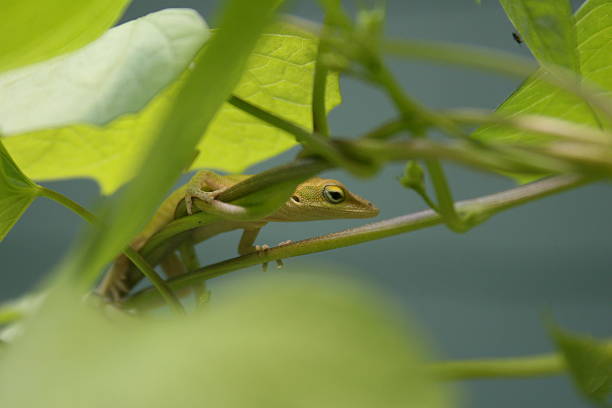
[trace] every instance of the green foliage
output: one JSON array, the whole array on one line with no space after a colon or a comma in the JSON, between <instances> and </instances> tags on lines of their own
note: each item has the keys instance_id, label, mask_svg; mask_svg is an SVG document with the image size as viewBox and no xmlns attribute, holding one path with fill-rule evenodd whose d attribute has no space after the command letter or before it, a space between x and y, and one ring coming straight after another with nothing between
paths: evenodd
<instances>
[{"instance_id":1,"label":"green foliage","mask_svg":"<svg viewBox=\"0 0 612 408\"><path fill-rule=\"evenodd\" d=\"M508 16L533 54L542 65L553 64L567 68L575 72L579 72L579 63L576 46L576 34L570 0L552 1L530 0L499 0Z\"/></svg>"},{"instance_id":2,"label":"green foliage","mask_svg":"<svg viewBox=\"0 0 612 408\"><path fill-rule=\"evenodd\" d=\"M0 26L0 72L48 59L57 55L77 49L96 38L113 25L116 20L120 17L125 7L129 4L129 0L93 0L83 1L61 0L47 1L43 0L25 1L2 1L2 22Z\"/></svg>"},{"instance_id":3,"label":"green foliage","mask_svg":"<svg viewBox=\"0 0 612 408\"><path fill-rule=\"evenodd\" d=\"M137 294L132 294L121 305L135 305L138 319L91 296L85 308L82 295L92 287L104 265L124 249L150 217L182 170L190 165L238 172L301 142L305 159L263 173L220 193L219 200L267 210L285 201L296 183L334 165L359 174L372 174L390 160L409 161L400 183L417 191L432 209L298 243L291 243L198 269L169 281L168 288L191 290L205 280L247 266L368 241L444 223L460 233L499 211L585 183L594 174L612 176L612 151L606 133L579 126L564 128L566 122L533 116L510 124L523 130L510 130L502 115L471 115L479 123L505 124L479 129L476 142L466 136L460 116L430 110L406 92L385 64L384 8L360 9L354 23L337 0L322 1L327 10L320 50L316 30L272 21L282 1L231 0L225 8L219 27L211 36L200 17L188 10L166 10L120 26L85 48L40 64L4 73L0 78L0 93L14 96L0 101L0 119L9 136L0 147L0 239L38 194L61 202L94 223L60 265L43 296L0 307L0 323L9 323L27 315L4 340L0 370L0 406L103 407L120 404L131 407L182 406L291 406L404 406L449 407L447 390L431 380L420 355L428 353L377 298L345 281L273 275L260 282L246 281L237 290L206 305L206 312L172 320L147 316ZM525 0L519 3L503 2L508 13L543 66L555 64L580 73L607 92L612 91L610 45L611 2L590 0L579 10L574 27L567 2ZM327 130L325 113L340 102L337 72L348 74L382 90L395 105L399 118L355 140L339 139ZM568 173L542 182L455 204L439 159L451 159L489 170L535 168ZM539 71L499 108L504 114L539 113L590 125L602 124L585 101L542 80L544 70ZM611 390L611 347L556 331L556 340L581 390L596 402L603 402ZM81 176L97 179L106 194L128 184L93 215L68 199L33 183L17 165L31 177L44 180ZM527 62L478 51L463 55L463 49L448 45L435 50L413 43L402 52L524 75ZM501 364L497 361L451 366L457 379L483 370L489 375L534 375L562 370L556 356ZM601 157L595 170L530 148L550 139L524 132L535 130L567 138ZM65 26L46 43L41 41L10 62L49 57L55 43L77 26L90 40L100 24L110 24L106 14L88 30L74 14L75 8L67 8ZM203 225L197 214L173 221L186 231ZM452 137L446 144L426 138L432 128ZM427 196L424 178L431 179L439 205ZM408 129L419 138L397 141L393 136ZM155 238L171 247L173 235L162 230ZM522 151L509 148L502 143L521 144ZM324 132L311 132L313 119ZM114 62L116 54L124 55L121 65ZM139 252L146 267L146 247ZM117 2L107 10L121 11ZM425 161L425 170L415 163Z\"/></svg>"},{"instance_id":4,"label":"green foliage","mask_svg":"<svg viewBox=\"0 0 612 408\"><path fill-rule=\"evenodd\" d=\"M48 180L80 176L93 178L99 182L104 193L111 193L133 177L143 154L150 145L156 130L174 102L187 77L187 72L175 80L208 36L204 23L191 10L169 10L158 12L115 28L93 44L68 56L0 77L0 88L16 94L16 98L0 104L0 117L6 118L7 130L14 134L6 140L7 148L26 173L35 180ZM312 35L287 25L278 24L268 29L259 42L238 85L233 92L244 99L306 128L310 128L311 108L311 89L317 42ZM193 163L193 168L206 167L238 172L255 163L273 156L297 144L293 137L225 103L197 146L200 153ZM332 74L327 82L326 107L330 110L340 102L337 76ZM115 54L122 54L122 64L116 66ZM33 118L31 114L32 106L40 113ZM81 72L81 78L70 75L76 70ZM41 95L58 95L55 101ZM79 69L84 65L94 67L86 70ZM91 83L103 84L92 89ZM171 82L164 91L157 91Z\"/></svg>"},{"instance_id":5,"label":"green foliage","mask_svg":"<svg viewBox=\"0 0 612 408\"><path fill-rule=\"evenodd\" d=\"M0 406L15 407L106 407L119 405L134 408L166 407L175 404L186 407L208 406L229 407L261 406L266 407L302 405L312 407L419 407L440 408L452 406L445 386L433 382L422 366L425 351L416 337L403 320L399 321L372 291L341 280L303 275L294 271L289 275L274 275L245 280L230 293L225 293L206 312L171 321L146 321L107 311L107 317L92 308L83 307L79 298L69 291L54 294L37 320L28 326L28 332L3 359L0 368Z\"/></svg>"},{"instance_id":6,"label":"green foliage","mask_svg":"<svg viewBox=\"0 0 612 408\"><path fill-rule=\"evenodd\" d=\"M54 128L55 137L62 135L62 126L78 123L102 126L125 114L138 112L157 94L180 75L210 35L208 28L198 13L189 9L166 9L131 21L111 29L97 40L78 50L44 62L8 72L0 76L0 91L12 97L0 99L0 108L3 130L6 135L15 135L31 132L27 137L22 137L21 144L28 140L30 145L22 148L36 148L35 140L44 137L44 133L34 131ZM72 144L73 149L82 147L77 141L78 134L73 131L72 143L68 139L63 144ZM58 155L56 159L65 163L65 157Z\"/></svg>"},{"instance_id":7,"label":"green foliage","mask_svg":"<svg viewBox=\"0 0 612 408\"><path fill-rule=\"evenodd\" d=\"M318 40L312 34L287 24L276 24L266 31L257 45L249 61L244 75L233 93L244 100L307 129L312 129L312 88ZM274 156L297 144L293 136L225 103L198 146L200 153L191 168L207 167L237 173L256 163ZM341 102L337 74L330 74L327 80L325 105L328 112Z\"/></svg>"},{"instance_id":8,"label":"green foliage","mask_svg":"<svg viewBox=\"0 0 612 408\"><path fill-rule=\"evenodd\" d=\"M65 274L74 278L87 288L95 281L103 266L115 256L142 229L179 175L192 159L195 147L214 116L239 81L249 55L252 51L260 34L269 21L278 2L274 0L254 4L236 0L228 5L218 32L213 36L204 50L193 62L194 66L176 90L176 97L172 98L156 127L152 132L153 142L143 159L141 167L130 186L103 210L99 221L105 228L90 231L86 239L81 242L73 257L68 257L63 269ZM227 71L228 64L234 68Z\"/></svg>"},{"instance_id":9,"label":"green foliage","mask_svg":"<svg viewBox=\"0 0 612 408\"><path fill-rule=\"evenodd\" d=\"M4 139L0 137L0 241L5 237L8 232L36 197L38 193L38 187L26 176L22 172L12 159L2 143Z\"/></svg>"},{"instance_id":10,"label":"green foliage","mask_svg":"<svg viewBox=\"0 0 612 408\"><path fill-rule=\"evenodd\" d=\"M402 176L399 181L404 187L412 189L421 192L425 192L424 172L421 166L415 161L411 159L406 165Z\"/></svg>"},{"instance_id":11,"label":"green foliage","mask_svg":"<svg viewBox=\"0 0 612 408\"><path fill-rule=\"evenodd\" d=\"M610 407L610 398L612 394L612 346L587 336L576 335L554 327L551 331L558 348L563 355L566 364L578 389L589 399L599 405Z\"/></svg>"},{"instance_id":12,"label":"green foliage","mask_svg":"<svg viewBox=\"0 0 612 408\"><path fill-rule=\"evenodd\" d=\"M536 41L537 47L532 50L541 61L552 62L572 67L573 59L564 61L562 55L573 56L576 52L579 65L575 70L581 73L584 79L598 85L608 95L612 95L612 53L605 52L612 40L612 3L606 0L587 0L575 16L576 48L572 50L572 30L568 28L567 18L563 18L565 8L549 8L543 5L537 9L545 13L549 9L549 14L540 14L537 20L529 19L523 24L528 25L531 41ZM583 100L546 82L539 77L543 74L541 69L529 79L497 109L504 114L542 114L596 127L608 125L599 118L591 107ZM551 139L542 135L497 125L483 127L476 131L473 136L478 139L511 144L540 144ZM522 181L528 181L542 176L515 175ZM550 55L545 55L540 51L549 45L553 47ZM555 30L548 30L542 22L554 22ZM555 5L559 2L547 2ZM520 12L515 19L520 19Z\"/></svg>"}]
</instances>

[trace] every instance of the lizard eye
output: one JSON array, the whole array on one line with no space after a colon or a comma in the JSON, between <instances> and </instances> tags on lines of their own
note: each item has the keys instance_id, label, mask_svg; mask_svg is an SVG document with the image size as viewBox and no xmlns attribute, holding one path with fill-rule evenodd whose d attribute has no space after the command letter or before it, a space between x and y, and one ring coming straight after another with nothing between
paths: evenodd
<instances>
[{"instance_id":1,"label":"lizard eye","mask_svg":"<svg viewBox=\"0 0 612 408\"><path fill-rule=\"evenodd\" d=\"M345 195L344 190L340 187L333 185L329 185L324 187L323 192L324 198L329 202L333 204L337 204L343 202L345 199Z\"/></svg>"},{"instance_id":2,"label":"lizard eye","mask_svg":"<svg viewBox=\"0 0 612 408\"><path fill-rule=\"evenodd\" d=\"M290 198L295 202L298 203L300 202L300 198L298 196L294 195Z\"/></svg>"}]
</instances>

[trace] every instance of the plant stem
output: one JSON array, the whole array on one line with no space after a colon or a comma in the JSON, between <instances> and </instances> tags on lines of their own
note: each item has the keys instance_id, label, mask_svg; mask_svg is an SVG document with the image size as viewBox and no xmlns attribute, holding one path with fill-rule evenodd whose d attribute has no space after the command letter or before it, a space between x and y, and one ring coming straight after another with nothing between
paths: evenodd
<instances>
[{"instance_id":1,"label":"plant stem","mask_svg":"<svg viewBox=\"0 0 612 408\"><path fill-rule=\"evenodd\" d=\"M131 247L127 247L123 252L139 269L152 283L161 295L176 312L180 313L184 313L184 309L178 299L166 283L146 261L140 254ZM38 186L38 190L40 195L55 201L71 210L93 225L97 225L98 222L94 214L64 195L60 193L42 186Z\"/></svg>"},{"instance_id":2,"label":"plant stem","mask_svg":"<svg viewBox=\"0 0 612 408\"><path fill-rule=\"evenodd\" d=\"M443 223L442 217L432 209L419 212L398 217L327 235L304 240L271 248L264 253L255 253L238 257L203 267L193 273L170 279L167 282L172 288L178 290L192 285L203 280L208 280L245 267L287 258L344 247L409 232ZM576 176L567 176L553 177L498 193L457 203L457 209L461 212L482 218L490 216L498 212L559 192L585 184L591 180ZM128 306L145 306L156 298L156 293L150 289L145 289L134 294L125 301Z\"/></svg>"},{"instance_id":3,"label":"plant stem","mask_svg":"<svg viewBox=\"0 0 612 408\"><path fill-rule=\"evenodd\" d=\"M305 148L335 164L346 169L351 172L358 175L368 175L372 173L370 167L347 158L332 144L325 138L316 133L312 133L297 125L262 109L234 95L227 101L237 108L261 120L294 136L297 142L301 143Z\"/></svg>"},{"instance_id":4,"label":"plant stem","mask_svg":"<svg viewBox=\"0 0 612 408\"><path fill-rule=\"evenodd\" d=\"M185 311L178 298L166 283L137 251L130 247L127 247L123 252L152 283L157 290L164 299L172 308L177 314L185 314Z\"/></svg>"},{"instance_id":5,"label":"plant stem","mask_svg":"<svg viewBox=\"0 0 612 408\"><path fill-rule=\"evenodd\" d=\"M410 121L418 125L418 120L422 120L427 124L432 124L449 133L463 138L465 136L461 130L455 125L444 118L430 112L407 96L397 82L387 67L380 61L378 71L376 71L376 77L380 84L386 91L394 102L403 119ZM425 163L432 180L438 201L438 208L445 220L446 225L452 230L458 232L466 230L464 224L458 215L455 210L452 194L442 167L437 159L426 159ZM418 136L421 132L417 127L415 132Z\"/></svg>"},{"instance_id":6,"label":"plant stem","mask_svg":"<svg viewBox=\"0 0 612 408\"><path fill-rule=\"evenodd\" d=\"M548 65L540 69L533 61L509 53L490 50L483 47L451 44L432 41L385 39L381 45L383 52L389 55L436 62L447 64L461 65L522 78L537 74L537 79L548 83L575 95L584 100L592 107L605 115L608 119L612 119L612 108L609 101L602 89L591 83L586 83L576 74L562 67Z\"/></svg>"},{"instance_id":7,"label":"plant stem","mask_svg":"<svg viewBox=\"0 0 612 408\"><path fill-rule=\"evenodd\" d=\"M401 120L393 120L386 122L359 137L367 139L377 139L384 140L390 138L398 133L409 129L405 122L405 121Z\"/></svg>"},{"instance_id":8,"label":"plant stem","mask_svg":"<svg viewBox=\"0 0 612 408\"><path fill-rule=\"evenodd\" d=\"M319 41L313 81L312 96L312 116L313 132L321 135L327 138L329 137L329 130L326 113L325 101L327 80L328 70L323 63L322 58L323 48L323 43Z\"/></svg>"},{"instance_id":9,"label":"plant stem","mask_svg":"<svg viewBox=\"0 0 612 408\"><path fill-rule=\"evenodd\" d=\"M465 380L487 378L497 378L546 376L560 374L567 371L567 367L562 353L550 353L526 357L497 358L493 359L479 359L441 362L436 362L428 364L428 369L435 377L446 380ZM612 341L608 340L602 342L604 353L612 357Z\"/></svg>"},{"instance_id":10,"label":"plant stem","mask_svg":"<svg viewBox=\"0 0 612 408\"><path fill-rule=\"evenodd\" d=\"M96 224L97 220L95 216L90 212L79 204L62 194L48 188L38 185L40 195L55 201L71 210L76 213L82 218L88 222L92 224Z\"/></svg>"},{"instance_id":11,"label":"plant stem","mask_svg":"<svg viewBox=\"0 0 612 408\"><path fill-rule=\"evenodd\" d=\"M463 380L484 378L509 377L528 377L554 375L563 373L566 369L566 367L562 357L557 354L546 354L537 356L493 359L472 360L431 363L428 367L435 377L446 380Z\"/></svg>"},{"instance_id":12,"label":"plant stem","mask_svg":"<svg viewBox=\"0 0 612 408\"><path fill-rule=\"evenodd\" d=\"M444 217L446 225L455 232L463 232L466 230L466 226L457 213L455 209L455 204L452 195L451 190L449 186L441 164L438 159L426 159L425 163L432 180L432 181L436 194L438 205L431 208L438 211Z\"/></svg>"},{"instance_id":13,"label":"plant stem","mask_svg":"<svg viewBox=\"0 0 612 408\"><path fill-rule=\"evenodd\" d=\"M591 143L601 145L602 148L609 148L612 143L612 132L601 130L597 128L548 116L531 114L511 115L501 112L494 112L487 110L470 108L468 109L452 109L439 112L452 121L459 123L483 125L492 124L499 125L519 130L553 136L557 138L572 142ZM394 123L400 122L399 120Z\"/></svg>"}]
</instances>

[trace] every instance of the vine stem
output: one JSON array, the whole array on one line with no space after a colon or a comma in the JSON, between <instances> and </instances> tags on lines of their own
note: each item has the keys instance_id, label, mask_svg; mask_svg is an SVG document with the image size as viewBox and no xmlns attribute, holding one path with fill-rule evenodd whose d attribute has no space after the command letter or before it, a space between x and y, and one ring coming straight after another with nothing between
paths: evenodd
<instances>
[{"instance_id":1,"label":"vine stem","mask_svg":"<svg viewBox=\"0 0 612 408\"><path fill-rule=\"evenodd\" d=\"M126 247L123 252L152 283L166 302L179 314L184 314L185 310L179 300L168 285L165 282L147 262L140 254L131 247ZM96 225L98 221L95 215L74 201L62 194L58 192L39 185L38 188L38 194L57 202L73 211L90 223Z\"/></svg>"},{"instance_id":2,"label":"vine stem","mask_svg":"<svg viewBox=\"0 0 612 408\"><path fill-rule=\"evenodd\" d=\"M406 94L402 89L388 68L380 61L378 70L375 73L375 77L379 84L389 95L394 102L403 119L410 121L415 117L420 119L425 122L421 124L415 123L415 127L419 127L422 129L416 129L415 134L420 137L424 136L424 125L433 125L450 134L461 138L465 138L464 132L453 123L438 115L429 111L418 103L410 98ZM443 168L438 159L426 159L425 163L432 180L438 202L438 206L433 208L438 208L445 220L445 224L452 230L456 232L461 232L466 230L466 226L457 213L451 190L446 178Z\"/></svg>"},{"instance_id":3,"label":"vine stem","mask_svg":"<svg viewBox=\"0 0 612 408\"><path fill-rule=\"evenodd\" d=\"M561 374L567 371L567 366L561 353L550 353L525 357L517 357L447 361L436 362L428 364L428 370L437 378L445 380L465 380L487 378L505 378L512 377L516 378L540 376L545 376ZM602 351L607 355L612 356L612 340L602 341Z\"/></svg>"},{"instance_id":4,"label":"vine stem","mask_svg":"<svg viewBox=\"0 0 612 408\"><path fill-rule=\"evenodd\" d=\"M544 376L560 374L566 371L566 365L561 354L551 353L536 356L488 359L449 361L432 363L428 365L429 371L437 378L445 380L461 380L485 378L507 377L525 377Z\"/></svg>"},{"instance_id":5,"label":"vine stem","mask_svg":"<svg viewBox=\"0 0 612 408\"><path fill-rule=\"evenodd\" d=\"M354 245L433 226L444 222L441 215L432 210L423 211L378 222L347 230L274 247L262 252L237 257L203 267L193 272L170 279L166 283L172 288L177 290L241 269L262 263ZM570 175L553 177L505 191L474 199L458 202L457 209L473 223L481 222L495 213L559 192L585 184L593 179ZM127 307L146 307L156 303L156 293L148 288L135 293L124 302Z\"/></svg>"},{"instance_id":6,"label":"vine stem","mask_svg":"<svg viewBox=\"0 0 612 408\"><path fill-rule=\"evenodd\" d=\"M322 53L324 52L322 43L319 41L313 81L312 94L312 117L313 131L329 139L329 129L326 114L325 98L327 81L328 70L323 62Z\"/></svg>"},{"instance_id":7,"label":"vine stem","mask_svg":"<svg viewBox=\"0 0 612 408\"><path fill-rule=\"evenodd\" d=\"M234 95L229 98L228 103L241 110L261 120L294 136L297 142L301 143L304 147L317 154L340 167L344 168L353 173L359 175L368 175L372 172L369 167L345 157L328 139L317 133L310 132L294 123L288 121L254 105Z\"/></svg>"}]
</instances>

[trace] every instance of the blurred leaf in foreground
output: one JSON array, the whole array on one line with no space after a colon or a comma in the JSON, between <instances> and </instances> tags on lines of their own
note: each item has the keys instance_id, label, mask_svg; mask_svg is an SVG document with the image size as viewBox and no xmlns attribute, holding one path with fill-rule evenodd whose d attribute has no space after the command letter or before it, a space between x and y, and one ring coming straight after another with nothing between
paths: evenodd
<instances>
[{"instance_id":1,"label":"blurred leaf in foreground","mask_svg":"<svg viewBox=\"0 0 612 408\"><path fill-rule=\"evenodd\" d=\"M612 96L612 53L608 51L612 42L612 3L608 0L587 0L577 12L575 17L579 71L584 78L599 86L607 96ZM530 78L499 107L498 111L508 114L537 114L555 117L596 127L610 125L601 122L601 118L596 118L594 111L581 99L539 79L541 70ZM504 143L519 143L523 144L542 143L551 139L542 135L497 125L480 127L472 136L479 139ZM515 175L519 181L531 181L543 175L522 175ZM567 49L568 53L574 51Z\"/></svg>"},{"instance_id":2,"label":"blurred leaf in foreground","mask_svg":"<svg viewBox=\"0 0 612 408\"><path fill-rule=\"evenodd\" d=\"M172 321L123 320L113 321L79 305L74 296L53 296L57 303L48 305L34 324L27 327L22 337L9 347L0 366L0 406L91 407L125 406L133 408L178 406L245 407L409 407L441 408L450 406L448 391L422 371L423 350L415 336L372 293L371 289L357 288L351 283L334 279L308 276L293 272L289 275L274 274L246 280L231 293L220 292L203 313Z\"/></svg>"},{"instance_id":3,"label":"blurred leaf in foreground","mask_svg":"<svg viewBox=\"0 0 612 408\"><path fill-rule=\"evenodd\" d=\"M555 327L551 332L556 343L564 358L568 368L578 389L590 400L602 406L612 406L610 399L612 395L612 344L606 344L591 337L576 335Z\"/></svg>"},{"instance_id":4,"label":"blurred leaf in foreground","mask_svg":"<svg viewBox=\"0 0 612 408\"><path fill-rule=\"evenodd\" d=\"M14 162L6 150L3 144L3 138L0 138L0 242L32 202L38 196L38 189L37 185L24 175Z\"/></svg>"},{"instance_id":5,"label":"blurred leaf in foreground","mask_svg":"<svg viewBox=\"0 0 612 408\"><path fill-rule=\"evenodd\" d=\"M76 49L93 40L114 24L128 4L130 0L89 0L85 1L63 0L46 1L42 0L31 0L27 1L2 1L2 8L0 28L0 72L47 59Z\"/></svg>"}]
</instances>

